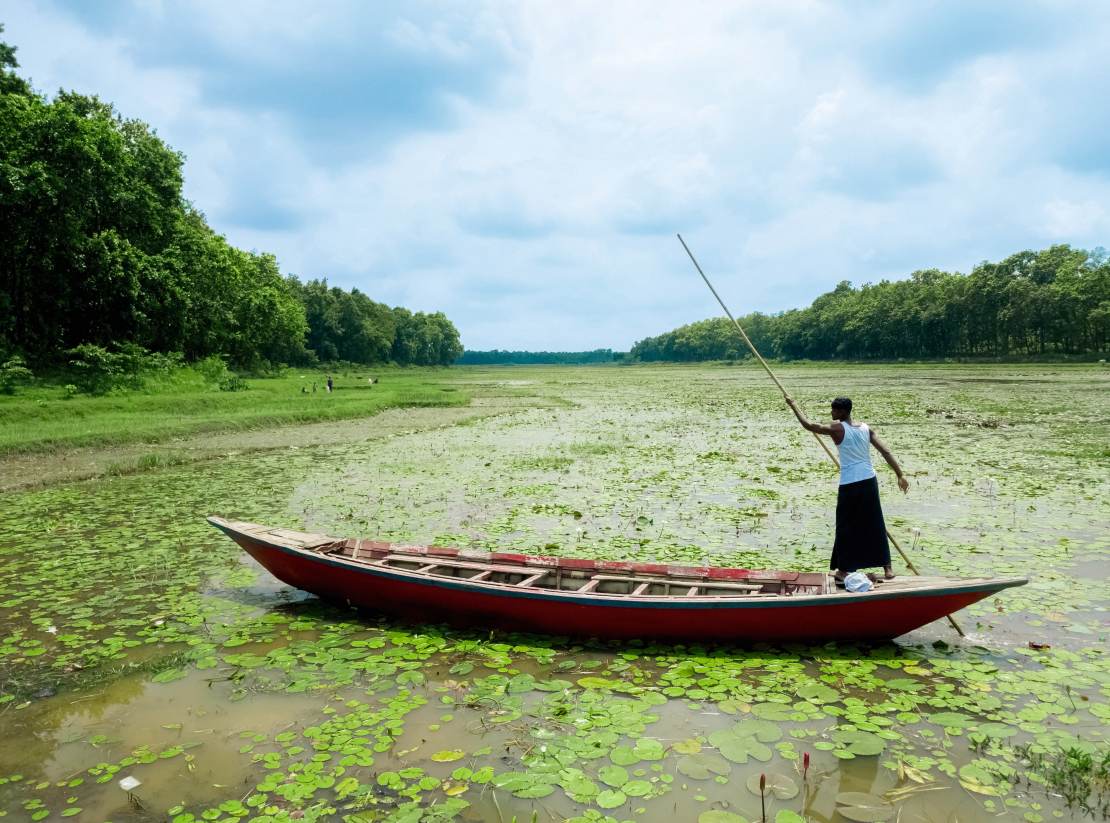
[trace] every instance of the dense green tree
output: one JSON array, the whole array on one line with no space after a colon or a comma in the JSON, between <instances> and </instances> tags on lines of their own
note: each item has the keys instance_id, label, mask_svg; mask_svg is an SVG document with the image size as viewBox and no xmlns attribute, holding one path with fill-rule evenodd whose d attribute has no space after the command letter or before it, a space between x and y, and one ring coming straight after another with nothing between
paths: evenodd
<instances>
[{"instance_id":1,"label":"dense green tree","mask_svg":"<svg viewBox=\"0 0 1110 823\"><path fill-rule=\"evenodd\" d=\"M294 280L294 287L303 305L308 325L307 344L322 361L343 360L366 364L391 361L403 365L451 365L463 351L457 330L443 314L412 313L401 307L391 309L384 304L377 303L355 288L348 293L337 287L328 287L327 281L314 280L302 285Z\"/></svg>"},{"instance_id":2,"label":"dense green tree","mask_svg":"<svg viewBox=\"0 0 1110 823\"><path fill-rule=\"evenodd\" d=\"M235 365L312 362L315 356L365 363L395 360L404 364L450 364L462 350L456 329L442 314L415 314L376 303L356 289L348 293L316 280L302 286L296 278L283 276L273 255L248 253L229 245L182 196L184 156L168 147L146 123L125 119L97 97L62 91L49 101L8 69L18 67L13 46L0 44L0 355L17 354L37 363L68 363L70 351L89 345L108 353L136 346L155 352L180 352L190 361L223 354Z\"/></svg>"},{"instance_id":3,"label":"dense green tree","mask_svg":"<svg viewBox=\"0 0 1110 823\"><path fill-rule=\"evenodd\" d=\"M314 280L302 285L296 283L295 288L304 307L308 325L307 344L321 360L344 360L361 363L387 362L392 359L392 350L397 324L393 311L386 305L377 303L355 288L348 293L337 287L328 288L327 281Z\"/></svg>"},{"instance_id":4,"label":"dense green tree","mask_svg":"<svg viewBox=\"0 0 1110 823\"><path fill-rule=\"evenodd\" d=\"M0 94L15 93L29 94L31 92L29 84L13 72L6 70L10 68L18 68L19 64L15 56L18 47L12 46L0 40ZM0 35L4 30L4 26L0 23Z\"/></svg>"},{"instance_id":5,"label":"dense green tree","mask_svg":"<svg viewBox=\"0 0 1110 823\"><path fill-rule=\"evenodd\" d=\"M857 290L846 280L807 307L771 316L755 313L740 320L752 341L765 356L795 359L936 358L1103 352L1110 348L1110 268L1103 248L1090 253L1061 244L1039 252L1023 251L997 263L983 262L968 275L931 270L914 272L908 280L865 285ZM644 361L726 360L746 356L746 348L734 326L724 318L697 322L636 343L629 355Z\"/></svg>"},{"instance_id":6,"label":"dense green tree","mask_svg":"<svg viewBox=\"0 0 1110 823\"><path fill-rule=\"evenodd\" d=\"M0 69L14 68L18 68L19 64L15 58L15 54L19 47L11 46L5 42L0 41ZM0 35L4 30L4 25L0 22Z\"/></svg>"},{"instance_id":7,"label":"dense green tree","mask_svg":"<svg viewBox=\"0 0 1110 823\"><path fill-rule=\"evenodd\" d=\"M394 313L398 320L395 338L392 347L393 360L402 365L451 365L464 352L457 331L452 323L440 312L429 314L418 312L414 314L403 308L396 308Z\"/></svg>"},{"instance_id":8,"label":"dense green tree","mask_svg":"<svg viewBox=\"0 0 1110 823\"><path fill-rule=\"evenodd\" d=\"M609 363L624 358L622 353L615 354L611 349L598 349L593 351L561 352L502 351L498 350L484 351L465 351L455 363L463 365L516 364L522 365L539 364L551 365L558 364L580 364Z\"/></svg>"}]
</instances>

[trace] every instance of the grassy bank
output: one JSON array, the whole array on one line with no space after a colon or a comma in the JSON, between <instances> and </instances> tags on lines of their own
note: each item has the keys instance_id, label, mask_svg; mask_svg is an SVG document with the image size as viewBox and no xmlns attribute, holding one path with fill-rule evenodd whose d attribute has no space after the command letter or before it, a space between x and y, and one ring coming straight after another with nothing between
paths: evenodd
<instances>
[{"instance_id":1,"label":"grassy bank","mask_svg":"<svg viewBox=\"0 0 1110 823\"><path fill-rule=\"evenodd\" d=\"M452 385L453 375L442 370L404 370L333 374L334 392L325 391L327 374L305 371L276 378L252 379L246 391L221 392L189 369L182 369L165 379L152 383L141 391L125 391L102 397L79 396L67 398L64 385L42 381L11 396L0 396L0 456L82 447L164 442L189 435L358 418L396 407L453 407L469 404L469 395ZM368 382L371 373L381 381L373 386ZM313 381L317 384L316 394L311 393Z\"/></svg>"}]
</instances>

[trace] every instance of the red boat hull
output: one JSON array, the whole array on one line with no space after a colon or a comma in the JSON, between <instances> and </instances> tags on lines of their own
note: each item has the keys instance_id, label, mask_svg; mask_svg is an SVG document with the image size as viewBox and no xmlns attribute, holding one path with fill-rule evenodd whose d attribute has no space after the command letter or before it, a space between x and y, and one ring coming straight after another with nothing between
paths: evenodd
<instances>
[{"instance_id":1,"label":"red boat hull","mask_svg":"<svg viewBox=\"0 0 1110 823\"><path fill-rule=\"evenodd\" d=\"M879 639L895 638L954 612L1001 589L1021 584L1007 580L973 586L954 586L952 591L881 593L815 598L766 599L751 603L674 598L641 603L627 598L587 598L573 593L500 588L495 591L475 591L475 586L450 578L407 579L392 572L272 545L225 528L230 537L280 581L325 598L414 621L499 629L514 632L620 639L646 638L730 642Z\"/></svg>"}]
</instances>

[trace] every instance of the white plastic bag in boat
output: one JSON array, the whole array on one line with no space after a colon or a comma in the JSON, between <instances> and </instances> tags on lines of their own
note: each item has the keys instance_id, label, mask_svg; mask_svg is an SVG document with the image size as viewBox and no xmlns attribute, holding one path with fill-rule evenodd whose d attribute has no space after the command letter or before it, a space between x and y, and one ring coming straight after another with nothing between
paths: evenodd
<instances>
[{"instance_id":1,"label":"white plastic bag in boat","mask_svg":"<svg viewBox=\"0 0 1110 823\"><path fill-rule=\"evenodd\" d=\"M845 576L844 581L845 589L850 592L867 592L874 586L864 573L854 572Z\"/></svg>"}]
</instances>

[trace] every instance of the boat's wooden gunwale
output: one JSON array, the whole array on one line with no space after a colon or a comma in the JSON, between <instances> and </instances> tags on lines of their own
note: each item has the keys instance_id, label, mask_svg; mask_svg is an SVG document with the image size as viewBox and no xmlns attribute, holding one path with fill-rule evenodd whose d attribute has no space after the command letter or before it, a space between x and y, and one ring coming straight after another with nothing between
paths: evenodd
<instances>
[{"instance_id":1,"label":"boat's wooden gunwale","mask_svg":"<svg viewBox=\"0 0 1110 823\"><path fill-rule=\"evenodd\" d=\"M670 595L642 595L632 598L627 594L574 590L559 590L529 587L522 589L510 583L423 574L393 567L377 565L362 556L355 558L323 550L332 544L322 544L316 548L304 548L288 545L289 541L265 539L273 535L237 529L238 524L224 521L223 526L274 548L312 558L320 562L370 574L421 583L430 586L486 592L503 596L545 599L554 602L563 600L594 603L598 605L677 608L719 608L723 607L790 608L822 603L930 596L956 590L977 590L1008 582L1009 578L972 578L962 579L917 577L887 582L869 592L857 593L842 591L825 594L794 594L704 595L690 596L682 592L683 587L714 588L713 582L703 578L658 580L670 583L677 591ZM404 561L429 565L437 561L451 559L414 553L403 557ZM523 574L529 568L542 568L523 564L511 567L513 574ZM328 538L339 548L342 544L359 542ZM491 565L478 562L476 566L488 571ZM592 584L603 572L599 570L589 580ZM648 575L640 580L649 582Z\"/></svg>"},{"instance_id":2,"label":"boat's wooden gunwale","mask_svg":"<svg viewBox=\"0 0 1110 823\"><path fill-rule=\"evenodd\" d=\"M676 593L669 596L640 596L633 599L626 595L615 595L602 592L588 592L531 588L519 589L512 585L484 581L476 584L465 578L429 576L387 568L375 568L328 558L328 562L372 574L422 583L427 586L452 588L493 593L505 596L541 599L552 601L587 602L599 605L677 608L719 608L723 607L778 608L793 608L824 603L930 596L960 589L992 588L1000 581L983 578L964 580L955 585L947 579L948 586L932 585L889 591L879 589L864 593L839 592L825 595L796 595L761 594L742 596L723 596L701 595L691 598L680 592L682 587L675 585Z\"/></svg>"},{"instance_id":3,"label":"boat's wooden gunwale","mask_svg":"<svg viewBox=\"0 0 1110 823\"><path fill-rule=\"evenodd\" d=\"M798 596L797 592L762 592L765 586L787 584L779 578L750 577L751 583L743 583L699 577L646 575L610 575L599 571L563 570L563 579L583 580L584 587L563 589L559 580L555 588L543 587L542 591L644 598L647 587L653 585L673 587L678 591L662 597L716 597L720 595L701 594L694 590L704 589L742 591L749 593L744 597L763 596ZM515 588L532 586L539 580L561 571L541 564L525 564L518 566L496 565L479 561L464 561L445 559L430 560L430 555L405 555L389 554L382 558L373 560L361 558L357 545L349 556L337 552L328 552L326 545L323 552L334 558L394 571L409 572L424 576L478 583L488 586L509 586ZM520 575L525 579L514 584L482 579L431 575L438 568L473 570L481 572L483 578L492 573ZM626 593L596 592L596 585L605 582L624 582L640 584L637 590ZM790 583L790 585L810 589L823 587L822 582ZM391 565L391 561L406 563L422 568L407 569ZM595 585L587 587L592 580Z\"/></svg>"},{"instance_id":4,"label":"boat's wooden gunwale","mask_svg":"<svg viewBox=\"0 0 1110 823\"><path fill-rule=\"evenodd\" d=\"M698 586L699 588L761 590L763 585L778 583L776 578L752 576L750 585L702 577L645 575L641 574L611 575L601 571L594 572L577 569L563 569L563 576L578 580L621 581L673 586L677 588ZM366 556L350 556L329 552L328 557L361 565L368 565L400 572L420 572L416 570L386 565L386 561L397 561L430 568L444 567L470 569L491 573L517 574L527 576L530 569L552 572L551 568L536 564L513 566L476 561L464 561L445 559L429 561L427 555L391 555L372 561ZM910 589L917 590L940 589L952 584L952 578L922 576L914 577L906 576L891 581L879 580L877 586L886 591ZM452 580L482 582L489 586L504 585L515 587L519 584L503 584L492 581L480 581L469 578L457 577ZM811 595L825 597L853 593L838 591ZM963 578L965 582L985 581L990 578ZM310 554L318 550L302 550L297 547L287 547L295 551L305 551ZM765 592L772 596L785 596L775 592ZM802 596L797 594L787 594L788 598ZM573 589L552 591L580 592ZM816 586L816 583L796 585Z\"/></svg>"},{"instance_id":5,"label":"boat's wooden gunwale","mask_svg":"<svg viewBox=\"0 0 1110 823\"><path fill-rule=\"evenodd\" d=\"M391 554L379 560L362 561L364 565L414 572L418 574L430 574L440 568L471 570L482 572L521 575L526 579L517 583L507 584L517 587L531 585L552 574L558 575L558 570L536 565L526 565L519 567L495 565L476 562L438 560L425 563L426 558ZM563 580L610 582L624 582L640 584L644 586L659 585L691 588L695 586L710 589L761 592L764 586L779 583L775 580L762 581L758 578L752 578L753 583L737 583L730 581L703 580L699 578L665 577L650 575L611 575L598 572L592 574L582 571L575 571L562 575ZM392 561L407 563L424 568L409 569L388 565ZM358 563L358 556L353 554L349 557L339 554L332 554L338 559L347 559ZM580 589L562 588L560 580L552 590L580 591ZM810 588L818 587L817 583L803 584ZM457 579L478 581L473 578L457 577Z\"/></svg>"}]
</instances>

